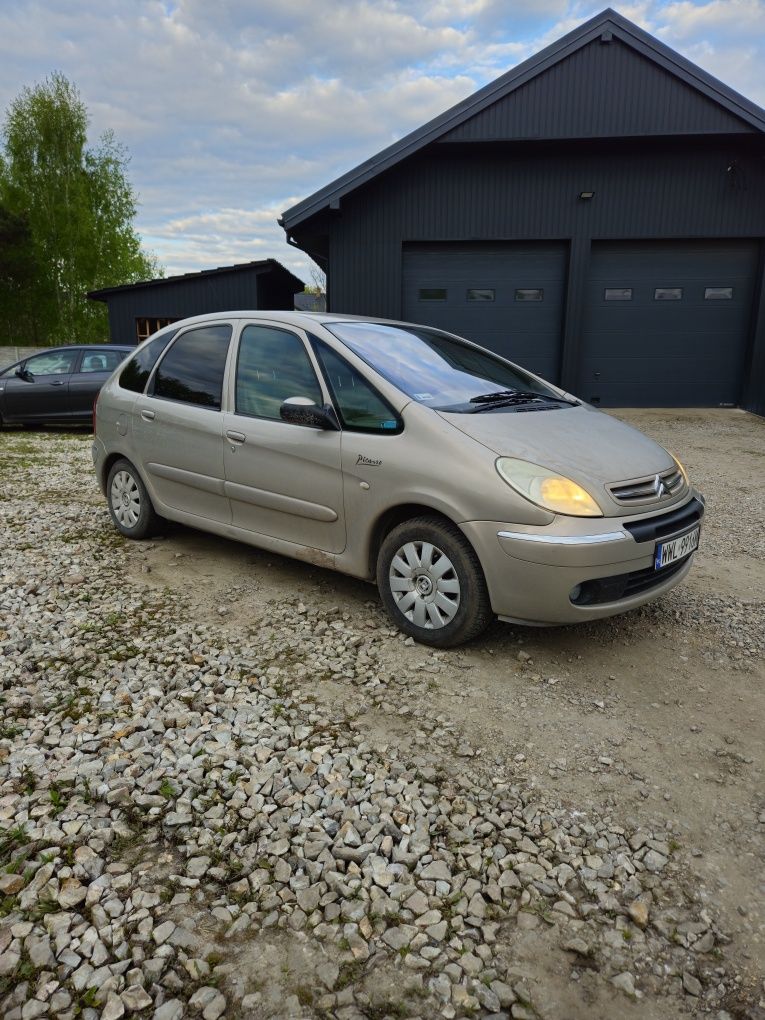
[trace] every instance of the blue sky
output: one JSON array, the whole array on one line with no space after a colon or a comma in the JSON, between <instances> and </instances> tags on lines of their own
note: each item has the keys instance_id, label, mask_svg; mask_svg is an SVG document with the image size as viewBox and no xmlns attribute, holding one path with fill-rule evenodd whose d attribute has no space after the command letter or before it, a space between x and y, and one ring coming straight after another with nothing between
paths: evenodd
<instances>
[{"instance_id":1,"label":"blue sky","mask_svg":"<svg viewBox=\"0 0 765 1020\"><path fill-rule=\"evenodd\" d=\"M137 225L146 246L156 252L171 274L273 256L308 281L309 260L287 245L275 219L282 211L581 23L606 5L577 0L335 0L330 4L281 0L0 0L0 110L22 89L58 69L77 84L90 112L92 138L109 127L131 152L130 177L141 201ZM765 107L765 0L637 0L612 7L759 104Z\"/></svg>"}]
</instances>

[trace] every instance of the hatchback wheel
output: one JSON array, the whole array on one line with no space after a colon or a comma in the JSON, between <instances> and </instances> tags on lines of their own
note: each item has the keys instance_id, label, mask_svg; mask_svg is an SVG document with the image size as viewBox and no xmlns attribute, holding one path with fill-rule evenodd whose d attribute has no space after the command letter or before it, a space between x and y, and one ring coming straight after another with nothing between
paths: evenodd
<instances>
[{"instance_id":1,"label":"hatchback wheel","mask_svg":"<svg viewBox=\"0 0 765 1020\"><path fill-rule=\"evenodd\" d=\"M122 534L133 539L144 539L153 533L157 528L159 520L143 482L132 464L124 458L114 463L109 473L107 484L108 506L113 523Z\"/></svg>"},{"instance_id":2,"label":"hatchback wheel","mask_svg":"<svg viewBox=\"0 0 765 1020\"><path fill-rule=\"evenodd\" d=\"M396 626L419 642L439 647L451 647L472 639L485 629L493 616L483 573L475 552L455 525L439 517L424 516L404 522L389 533L381 546L377 566L377 582L386 611Z\"/></svg>"}]
</instances>

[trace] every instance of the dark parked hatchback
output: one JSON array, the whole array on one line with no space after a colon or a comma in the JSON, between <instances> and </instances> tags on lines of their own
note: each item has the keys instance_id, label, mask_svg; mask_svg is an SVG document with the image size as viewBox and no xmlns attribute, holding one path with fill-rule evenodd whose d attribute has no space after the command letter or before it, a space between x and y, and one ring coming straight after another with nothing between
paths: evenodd
<instances>
[{"instance_id":1,"label":"dark parked hatchback","mask_svg":"<svg viewBox=\"0 0 765 1020\"><path fill-rule=\"evenodd\" d=\"M16 363L0 372L0 424L88 424L92 419L93 404L104 382L134 348L128 346L108 345L78 345L54 348Z\"/></svg>"}]
</instances>

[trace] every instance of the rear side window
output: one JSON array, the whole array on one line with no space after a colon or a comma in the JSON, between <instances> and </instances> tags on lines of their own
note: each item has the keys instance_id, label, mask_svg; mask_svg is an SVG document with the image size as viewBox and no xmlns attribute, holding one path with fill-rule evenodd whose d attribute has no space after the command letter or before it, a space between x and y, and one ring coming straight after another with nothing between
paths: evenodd
<instances>
[{"instance_id":1,"label":"rear side window","mask_svg":"<svg viewBox=\"0 0 765 1020\"><path fill-rule=\"evenodd\" d=\"M79 371L80 373L113 372L125 357L125 352L116 350L110 351L100 350L100 351L84 353Z\"/></svg>"},{"instance_id":2,"label":"rear side window","mask_svg":"<svg viewBox=\"0 0 765 1020\"><path fill-rule=\"evenodd\" d=\"M312 342L326 379L343 427L349 431L395 433L402 431L402 423L391 406L357 370L334 351L316 338L312 337Z\"/></svg>"},{"instance_id":3,"label":"rear side window","mask_svg":"<svg viewBox=\"0 0 765 1020\"><path fill-rule=\"evenodd\" d=\"M159 357L176 334L177 330L171 330L152 340L135 355L129 361L121 373L119 379L120 387L135 392L143 392L151 372Z\"/></svg>"},{"instance_id":4,"label":"rear side window","mask_svg":"<svg viewBox=\"0 0 765 1020\"><path fill-rule=\"evenodd\" d=\"M206 407L216 410L221 410L223 377L232 330L231 325L214 325L190 330L179 337L159 364L154 379L153 396Z\"/></svg>"}]
</instances>

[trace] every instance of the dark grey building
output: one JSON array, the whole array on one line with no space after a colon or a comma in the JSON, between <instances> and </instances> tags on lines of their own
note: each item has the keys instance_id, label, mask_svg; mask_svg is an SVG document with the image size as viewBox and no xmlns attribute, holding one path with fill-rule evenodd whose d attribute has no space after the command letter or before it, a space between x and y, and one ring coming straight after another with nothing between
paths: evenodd
<instances>
[{"instance_id":1,"label":"dark grey building","mask_svg":"<svg viewBox=\"0 0 765 1020\"><path fill-rule=\"evenodd\" d=\"M274 259L257 261L94 291L87 294L90 299L104 301L108 306L110 337L112 343L135 344L169 323L190 316L239 309L259 309L290 310L294 308L294 295L304 290L304 283Z\"/></svg>"},{"instance_id":2,"label":"dark grey building","mask_svg":"<svg viewBox=\"0 0 765 1020\"><path fill-rule=\"evenodd\" d=\"M609 9L459 104L285 212L280 221L289 237L328 272L328 307L335 311L406 319L443 327L481 342L600 405L691 406L741 405L765 414L765 112Z\"/></svg>"}]
</instances>

